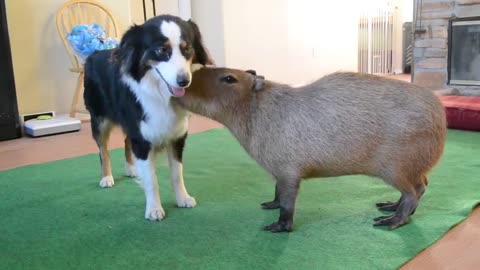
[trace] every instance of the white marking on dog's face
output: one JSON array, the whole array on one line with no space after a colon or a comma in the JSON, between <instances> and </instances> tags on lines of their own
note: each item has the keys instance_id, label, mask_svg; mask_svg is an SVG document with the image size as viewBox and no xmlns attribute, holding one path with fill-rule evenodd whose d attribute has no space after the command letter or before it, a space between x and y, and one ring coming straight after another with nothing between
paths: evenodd
<instances>
[{"instance_id":1,"label":"white marking on dog's face","mask_svg":"<svg viewBox=\"0 0 480 270\"><path fill-rule=\"evenodd\" d=\"M181 30L179 26L175 23L171 21L163 21L160 27L160 30L163 36L165 36L169 40L171 47L171 54L170 58L166 61L159 62L153 67L161 73L161 75L170 86L179 88L184 87L188 87L190 84L192 76L191 71L191 59L186 59L182 54L180 46L182 42L181 35ZM186 85L179 85L178 78L183 76L190 82Z\"/></svg>"}]
</instances>

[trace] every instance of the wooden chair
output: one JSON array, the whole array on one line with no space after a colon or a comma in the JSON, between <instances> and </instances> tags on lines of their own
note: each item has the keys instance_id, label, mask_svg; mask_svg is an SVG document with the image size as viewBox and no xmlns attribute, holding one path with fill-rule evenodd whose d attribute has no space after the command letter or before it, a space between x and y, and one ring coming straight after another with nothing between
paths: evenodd
<instances>
[{"instance_id":1,"label":"wooden chair","mask_svg":"<svg viewBox=\"0 0 480 270\"><path fill-rule=\"evenodd\" d=\"M89 24L96 23L104 29L107 37L116 38L118 39L120 34L117 22L116 20L108 8L96 1L92 0L70 0L60 8L56 15L56 21L57 29L66 49L72 64L71 70L69 71L79 73L75 92L71 107L70 114L71 117L75 117L78 112L86 112L78 110L79 102L83 97L84 85L83 87L84 73L83 64L79 60L71 48L66 38L67 34L71 32L72 28L80 24Z\"/></svg>"}]
</instances>

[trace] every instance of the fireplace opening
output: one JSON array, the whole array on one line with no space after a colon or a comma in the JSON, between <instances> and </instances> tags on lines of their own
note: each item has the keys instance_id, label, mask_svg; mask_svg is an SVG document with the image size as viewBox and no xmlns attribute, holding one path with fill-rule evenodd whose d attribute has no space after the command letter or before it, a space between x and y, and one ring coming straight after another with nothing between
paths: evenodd
<instances>
[{"instance_id":1,"label":"fireplace opening","mask_svg":"<svg viewBox=\"0 0 480 270\"><path fill-rule=\"evenodd\" d=\"M454 85L475 85L480 86L480 17L476 17L472 18L455 18L450 21L449 34L448 67L449 84Z\"/></svg>"}]
</instances>

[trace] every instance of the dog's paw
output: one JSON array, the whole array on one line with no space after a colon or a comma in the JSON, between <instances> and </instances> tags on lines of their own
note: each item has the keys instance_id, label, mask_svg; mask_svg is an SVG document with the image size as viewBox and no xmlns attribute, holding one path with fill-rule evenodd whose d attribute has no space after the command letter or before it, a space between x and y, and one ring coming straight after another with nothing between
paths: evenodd
<instances>
[{"instance_id":1,"label":"dog's paw","mask_svg":"<svg viewBox=\"0 0 480 270\"><path fill-rule=\"evenodd\" d=\"M137 171L135 165L127 163L125 163L125 175L128 177L136 177L138 176Z\"/></svg>"},{"instance_id":2,"label":"dog's paw","mask_svg":"<svg viewBox=\"0 0 480 270\"><path fill-rule=\"evenodd\" d=\"M103 177L99 183L100 187L105 188L113 187L114 185L114 180L112 176L106 176L104 177Z\"/></svg>"},{"instance_id":3,"label":"dog's paw","mask_svg":"<svg viewBox=\"0 0 480 270\"><path fill-rule=\"evenodd\" d=\"M197 204L195 198L188 195L185 196L180 198L178 198L176 199L177 203L177 206L183 208L192 208L196 206Z\"/></svg>"},{"instance_id":4,"label":"dog's paw","mask_svg":"<svg viewBox=\"0 0 480 270\"><path fill-rule=\"evenodd\" d=\"M165 216L165 212L163 208L161 207L156 207L154 208L147 208L145 214L145 219L153 221L158 221L162 220Z\"/></svg>"}]
</instances>

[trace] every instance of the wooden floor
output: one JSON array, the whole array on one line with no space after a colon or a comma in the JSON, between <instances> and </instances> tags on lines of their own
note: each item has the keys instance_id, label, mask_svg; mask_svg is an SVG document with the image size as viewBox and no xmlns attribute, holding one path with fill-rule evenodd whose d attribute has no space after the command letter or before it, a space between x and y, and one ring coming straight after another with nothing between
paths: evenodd
<instances>
[{"instance_id":1,"label":"wooden floor","mask_svg":"<svg viewBox=\"0 0 480 270\"><path fill-rule=\"evenodd\" d=\"M98 149L91 135L90 122L82 123L82 127L79 132L35 138L24 137L19 139L0 142L0 171L26 165L58 160L69 158L92 153L97 153ZM222 127L217 122L198 116L191 116L189 128L189 133L196 133L205 131L214 128ZM124 143L124 138L123 133L119 130L114 130L111 135L109 143L109 149L123 147Z\"/></svg>"},{"instance_id":2,"label":"wooden floor","mask_svg":"<svg viewBox=\"0 0 480 270\"><path fill-rule=\"evenodd\" d=\"M25 138L9 141L0 142L0 170L4 170L27 165L40 163L74 157L91 153L97 153L97 148L90 134L90 127L88 123L83 123L81 131L79 132L39 138ZM451 230L440 240L422 252L410 262L405 265L402 269L420 269L424 270L433 269L437 270L448 269L462 270L463 269L480 269L480 206L466 220ZM222 126L217 123L201 117L193 116L190 122L190 133L200 132ZM123 147L123 136L121 132L117 130L112 135L110 142L110 148L114 148ZM387 265L385 269L389 269Z\"/></svg>"}]
</instances>

